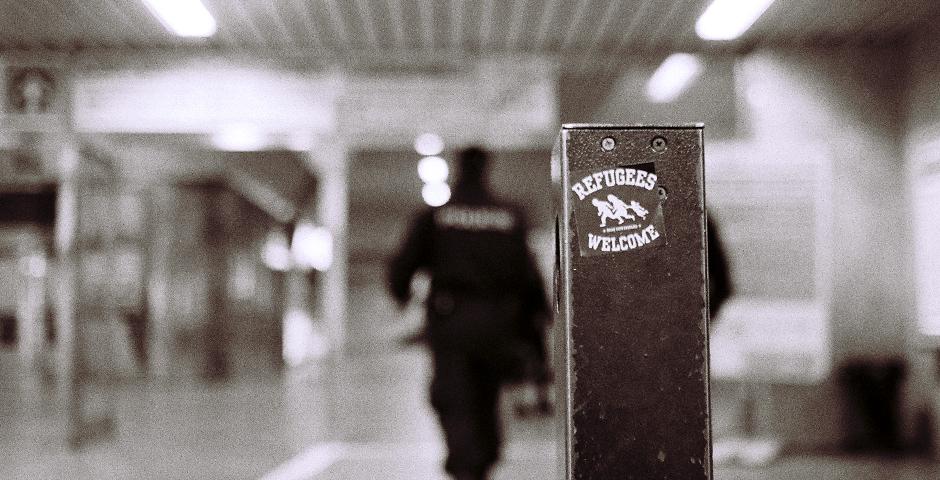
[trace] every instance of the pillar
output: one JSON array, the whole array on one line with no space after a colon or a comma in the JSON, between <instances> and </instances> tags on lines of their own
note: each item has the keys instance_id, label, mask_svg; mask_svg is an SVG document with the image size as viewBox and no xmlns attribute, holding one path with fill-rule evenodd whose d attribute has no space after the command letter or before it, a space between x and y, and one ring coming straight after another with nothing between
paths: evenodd
<instances>
[{"instance_id":1,"label":"pillar","mask_svg":"<svg viewBox=\"0 0 940 480\"><path fill-rule=\"evenodd\" d=\"M315 173L318 181L315 203L315 216L318 224L328 229L333 238L333 261L327 270L319 274L315 294L319 300L316 314L322 319L327 329L332 350L340 353L345 347L348 286L347 278L348 270L348 245L347 236L349 200L348 195L348 157L346 147L341 139L329 138L316 142L314 147L307 156L308 164Z\"/></svg>"},{"instance_id":2,"label":"pillar","mask_svg":"<svg viewBox=\"0 0 940 480\"><path fill-rule=\"evenodd\" d=\"M564 127L555 150L558 239L557 324L559 340L560 391L566 419L564 426L566 479L635 478L673 478L706 480L711 478L705 224L701 127L597 127L578 125Z\"/></svg>"},{"instance_id":3,"label":"pillar","mask_svg":"<svg viewBox=\"0 0 940 480\"><path fill-rule=\"evenodd\" d=\"M146 289L148 316L148 374L157 377L167 377L170 373L170 358L172 350L172 339L170 301L171 264L170 259L174 243L175 222L173 212L176 199L173 186L161 184L153 187L150 194L150 213L151 225L149 229L150 243L148 250Z\"/></svg>"}]
</instances>

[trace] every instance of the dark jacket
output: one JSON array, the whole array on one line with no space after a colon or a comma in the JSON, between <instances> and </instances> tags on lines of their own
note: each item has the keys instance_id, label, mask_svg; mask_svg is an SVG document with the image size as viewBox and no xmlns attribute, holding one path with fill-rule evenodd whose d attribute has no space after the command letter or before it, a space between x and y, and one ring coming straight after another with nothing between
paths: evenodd
<instances>
[{"instance_id":1,"label":"dark jacket","mask_svg":"<svg viewBox=\"0 0 940 480\"><path fill-rule=\"evenodd\" d=\"M450 202L442 207L431 208L419 213L410 226L403 246L390 265L388 280L389 290L399 303L409 301L411 279L418 270L426 270L431 278L431 289L428 301L428 333L432 348L507 348L507 342L525 342L520 332L532 331L527 324L537 322L549 312L542 280L527 247L527 226L523 212L517 206L496 200L482 187L471 185L458 185Z\"/></svg>"}]
</instances>

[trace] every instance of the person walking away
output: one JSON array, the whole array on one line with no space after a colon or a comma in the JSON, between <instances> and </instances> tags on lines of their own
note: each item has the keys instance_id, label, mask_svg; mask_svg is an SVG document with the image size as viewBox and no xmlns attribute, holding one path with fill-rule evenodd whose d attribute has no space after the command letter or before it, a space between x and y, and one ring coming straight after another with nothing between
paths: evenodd
<instances>
[{"instance_id":1,"label":"person walking away","mask_svg":"<svg viewBox=\"0 0 940 480\"><path fill-rule=\"evenodd\" d=\"M459 174L450 203L420 212L413 221L400 251L391 262L388 275L388 288L400 306L408 302L412 277L419 270L425 270L432 280L427 303L427 342L432 355L433 374L430 389L430 400L443 430L447 451L444 469L457 480L484 480L500 457L501 439L498 405L501 385L523 376L526 343L520 336L520 323L548 311L541 278L530 255L526 242L527 228L522 210L514 205L497 200L484 184L489 154L481 148L470 147L458 154Z\"/></svg>"}]
</instances>

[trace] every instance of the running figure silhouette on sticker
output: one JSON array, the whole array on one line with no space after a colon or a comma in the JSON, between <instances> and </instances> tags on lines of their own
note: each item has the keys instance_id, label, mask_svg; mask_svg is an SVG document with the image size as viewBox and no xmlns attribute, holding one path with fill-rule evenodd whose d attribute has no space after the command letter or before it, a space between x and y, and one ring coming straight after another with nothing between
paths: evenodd
<instances>
[{"instance_id":1,"label":"running figure silhouette on sticker","mask_svg":"<svg viewBox=\"0 0 940 480\"><path fill-rule=\"evenodd\" d=\"M574 204L581 255L594 255L608 253L625 252L665 243L662 210L659 195L656 189L658 177L655 173L655 164L649 164L611 168L596 171L573 172L571 190L577 198ZM593 208L585 205L589 201Z\"/></svg>"},{"instance_id":2,"label":"running figure silhouette on sticker","mask_svg":"<svg viewBox=\"0 0 940 480\"><path fill-rule=\"evenodd\" d=\"M601 200L596 198L592 199L592 203L598 210L598 215L601 219L600 227L605 227L608 219L613 220L617 220L619 225L623 225L626 220L636 220L637 215L644 220L649 212L636 201L632 199L629 205L611 193L609 194L606 201ZM631 214L630 211L634 212L636 215Z\"/></svg>"}]
</instances>

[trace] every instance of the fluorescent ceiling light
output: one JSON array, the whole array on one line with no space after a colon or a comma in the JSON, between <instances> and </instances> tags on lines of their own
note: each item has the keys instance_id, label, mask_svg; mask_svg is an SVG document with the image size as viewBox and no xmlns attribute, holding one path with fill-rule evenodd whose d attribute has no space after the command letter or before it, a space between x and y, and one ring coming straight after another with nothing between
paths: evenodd
<instances>
[{"instance_id":1,"label":"fluorescent ceiling light","mask_svg":"<svg viewBox=\"0 0 940 480\"><path fill-rule=\"evenodd\" d=\"M200 0L143 0L147 7L161 22L167 28L179 36L188 37L211 37L216 31L216 21Z\"/></svg>"},{"instance_id":2,"label":"fluorescent ceiling light","mask_svg":"<svg viewBox=\"0 0 940 480\"><path fill-rule=\"evenodd\" d=\"M333 259L333 242L332 235L328 229L312 225L308 223L300 223L294 231L291 252L295 264L303 268L311 268L321 271L326 271L331 266Z\"/></svg>"},{"instance_id":3,"label":"fluorescent ceiling light","mask_svg":"<svg viewBox=\"0 0 940 480\"><path fill-rule=\"evenodd\" d=\"M290 251L287 238L283 233L277 232L272 232L267 237L262 250L262 258L265 265L272 270L284 272L290 269L291 265L291 260Z\"/></svg>"},{"instance_id":4,"label":"fluorescent ceiling light","mask_svg":"<svg viewBox=\"0 0 940 480\"><path fill-rule=\"evenodd\" d=\"M442 183L446 181L449 174L449 168L447 162L441 157L432 156L422 158L419 162L417 168L418 174L421 180L425 183Z\"/></svg>"},{"instance_id":5,"label":"fluorescent ceiling light","mask_svg":"<svg viewBox=\"0 0 940 480\"><path fill-rule=\"evenodd\" d=\"M731 40L740 36L749 29L775 0L714 0L699 18L696 24L696 32L700 38L707 40Z\"/></svg>"},{"instance_id":6,"label":"fluorescent ceiling light","mask_svg":"<svg viewBox=\"0 0 940 480\"><path fill-rule=\"evenodd\" d=\"M217 132L212 135L211 140L214 147L223 151L244 152L259 151L269 147L270 140L267 134L254 126L249 124L231 124L219 129Z\"/></svg>"},{"instance_id":7,"label":"fluorescent ceiling light","mask_svg":"<svg viewBox=\"0 0 940 480\"><path fill-rule=\"evenodd\" d=\"M429 183L424 185L422 189L422 197L426 204L433 207L438 207L444 205L450 199L451 193L449 186L445 183L441 182L442 183Z\"/></svg>"},{"instance_id":8,"label":"fluorescent ceiling light","mask_svg":"<svg viewBox=\"0 0 940 480\"><path fill-rule=\"evenodd\" d=\"M444 145L443 141L440 136L432 133L426 133L417 137L414 143L414 148L420 155L427 156L432 156L440 154L443 151Z\"/></svg>"},{"instance_id":9,"label":"fluorescent ceiling light","mask_svg":"<svg viewBox=\"0 0 940 480\"><path fill-rule=\"evenodd\" d=\"M685 53L675 53L666 58L650 78L646 86L646 96L652 103L666 103L674 100L687 89L691 82L701 74L702 64L696 56Z\"/></svg>"}]
</instances>

